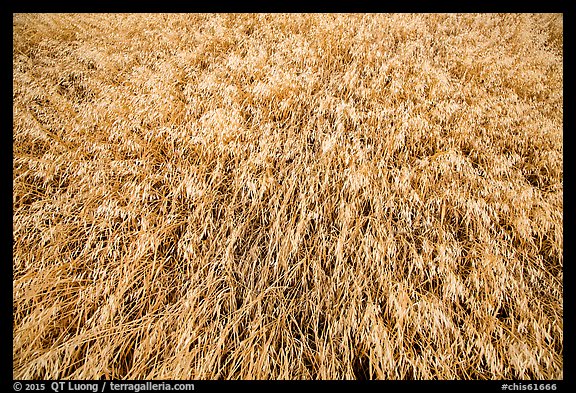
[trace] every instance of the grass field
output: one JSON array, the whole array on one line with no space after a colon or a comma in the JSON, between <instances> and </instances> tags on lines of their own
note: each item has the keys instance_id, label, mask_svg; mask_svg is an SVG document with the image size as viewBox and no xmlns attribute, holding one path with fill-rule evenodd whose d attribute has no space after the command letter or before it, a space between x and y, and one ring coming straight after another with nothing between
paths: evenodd
<instances>
[{"instance_id":1,"label":"grass field","mask_svg":"<svg viewBox=\"0 0 576 393\"><path fill-rule=\"evenodd\" d=\"M563 379L563 16L554 14L237 14L80 14L14 14L13 19L13 371L16 379Z\"/></svg>"}]
</instances>

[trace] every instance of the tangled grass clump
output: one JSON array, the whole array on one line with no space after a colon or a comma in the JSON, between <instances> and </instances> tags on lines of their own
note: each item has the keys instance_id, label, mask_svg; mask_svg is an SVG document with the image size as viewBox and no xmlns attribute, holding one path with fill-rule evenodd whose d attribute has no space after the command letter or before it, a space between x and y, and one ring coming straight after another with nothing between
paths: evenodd
<instances>
[{"instance_id":1,"label":"tangled grass clump","mask_svg":"<svg viewBox=\"0 0 576 393\"><path fill-rule=\"evenodd\" d=\"M13 26L13 374L19 379L563 379L563 15L439 14L15 14Z\"/></svg>"}]
</instances>

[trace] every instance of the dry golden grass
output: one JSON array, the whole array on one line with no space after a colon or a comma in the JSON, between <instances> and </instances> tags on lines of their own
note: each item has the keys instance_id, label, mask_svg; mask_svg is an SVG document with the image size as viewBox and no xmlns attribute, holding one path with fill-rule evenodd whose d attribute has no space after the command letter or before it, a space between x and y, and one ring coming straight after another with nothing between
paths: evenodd
<instances>
[{"instance_id":1,"label":"dry golden grass","mask_svg":"<svg viewBox=\"0 0 576 393\"><path fill-rule=\"evenodd\" d=\"M15 378L66 379L262 379L501 379L563 378L563 15L441 15L377 14L203 15L98 15L18 14L13 16L13 370Z\"/></svg>"}]
</instances>

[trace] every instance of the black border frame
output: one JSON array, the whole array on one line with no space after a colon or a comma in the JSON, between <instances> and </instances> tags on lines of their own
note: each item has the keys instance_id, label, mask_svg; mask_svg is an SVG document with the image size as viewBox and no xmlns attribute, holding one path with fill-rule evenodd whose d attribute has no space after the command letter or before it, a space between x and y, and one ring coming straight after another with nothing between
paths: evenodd
<instances>
[{"instance_id":1,"label":"black border frame","mask_svg":"<svg viewBox=\"0 0 576 393\"><path fill-rule=\"evenodd\" d=\"M465 12L515 12L562 13L564 26L564 87L564 107L570 108L569 112L564 111L564 144L567 138L566 133L574 130L574 87L572 58L574 33L571 28L573 17L568 1L554 0L535 3L519 2L480 1L473 3L458 2L453 4L430 1L390 2L376 4L363 0L357 0L346 3L331 3L319 4L291 2L237 2L232 4L207 2L181 3L129 1L119 2L104 0L90 3L55 3L51 1L34 3L29 1L4 3L2 7L3 24L5 41L1 48L12 51L13 45L11 38L13 34L13 13L98 12L104 13L143 12L216 12L222 13L235 12L304 12L308 13L355 12L381 13L394 12L414 12L419 13L442 12L456 13ZM340 388L367 391L401 391L405 389L455 391L478 388L484 391L503 391L502 384L518 384L517 390L528 390L530 384L555 383L559 392L565 389L574 382L573 357L575 345L574 338L571 334L574 328L574 316L573 293L571 284L564 288L564 363L563 380L505 381L327 381L152 381L173 384L180 382L194 382L194 391L205 392L221 389L230 390L265 391L282 388L302 390L331 389ZM569 199L573 196L571 155L564 155L564 221L569 228L575 213ZM13 146L8 133L4 133L6 154L0 154L0 159L4 161L1 167L7 172L4 185L12 181ZM15 383L43 385L46 392L51 392L51 381L19 381L13 379L13 373L4 368L2 381L8 391L16 391ZM570 284L574 268L566 256L574 255L574 245L569 241L564 243L564 266L563 279ZM12 202L4 192L5 208L0 210L2 223L12 222ZM13 239L6 233L3 243L7 260L11 260ZM7 347L4 354L5 365L12 364L12 353ZM12 309L7 299L13 300L13 294L1 297L5 303L3 310ZM1 325L7 330L3 336L13 338L13 331L7 322ZM6 97L13 89L11 80L4 83ZM3 286L8 293L8 277L12 277L11 270L2 275L6 282ZM103 381L76 381L97 383L100 391ZM146 381L116 381L124 383L141 383ZM6 80L13 70L7 66ZM7 64L10 57L7 52L4 58ZM9 99L5 97L7 112ZM11 112L5 118L12 119Z\"/></svg>"}]
</instances>

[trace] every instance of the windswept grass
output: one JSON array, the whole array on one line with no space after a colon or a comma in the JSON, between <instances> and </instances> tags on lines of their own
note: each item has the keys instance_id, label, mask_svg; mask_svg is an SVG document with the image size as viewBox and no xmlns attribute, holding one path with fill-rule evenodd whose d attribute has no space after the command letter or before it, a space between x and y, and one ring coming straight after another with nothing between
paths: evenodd
<instances>
[{"instance_id":1,"label":"windswept grass","mask_svg":"<svg viewBox=\"0 0 576 393\"><path fill-rule=\"evenodd\" d=\"M562 15L438 15L382 14L100 15L18 14L13 17L13 370L15 378L69 379L239 379L436 379L563 378L563 142Z\"/></svg>"}]
</instances>

